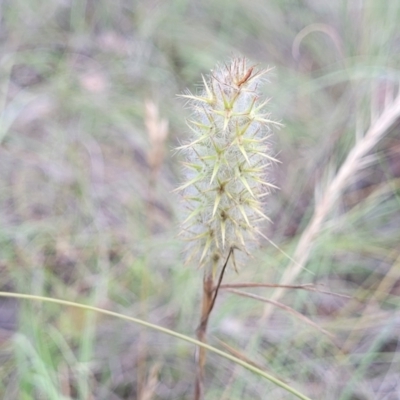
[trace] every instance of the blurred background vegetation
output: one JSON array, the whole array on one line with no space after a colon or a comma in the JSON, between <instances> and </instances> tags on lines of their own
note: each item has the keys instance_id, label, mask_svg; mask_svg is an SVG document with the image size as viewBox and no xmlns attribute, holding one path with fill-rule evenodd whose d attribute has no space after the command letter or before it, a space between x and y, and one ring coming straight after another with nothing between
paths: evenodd
<instances>
[{"instance_id":1,"label":"blurred background vegetation","mask_svg":"<svg viewBox=\"0 0 400 400\"><path fill-rule=\"evenodd\" d=\"M172 191L180 182L179 154L175 157L172 149L187 138L184 103L175 97L187 88L194 92L202 74L234 55L244 55L262 67L275 66L265 90L272 118L285 124L270 140L280 161L269 177L281 188L269 197L267 212L273 222L262 230L278 247L264 241L238 273L230 270L225 282L278 283L313 213L314 207L350 152L398 93L400 42L400 2L327 0L215 1L161 0L4 0L0 6L0 289L65 299L117 311L193 336L198 322L202 275L195 265L183 266L182 242L177 238L180 200ZM365 167L355 172L316 234L303 271L293 278L293 284L314 284L315 290L288 290L278 301L304 315L307 319L277 307L267 316L264 302L222 291L210 322L209 343L251 361L314 399L340 400L400 399L400 212L400 124L395 120L365 158ZM59 305L0 298L0 398L5 399L142 399L192 399L194 375L194 348L187 343L123 321ZM232 363L209 354L206 385L206 399L289 399L293 396ZM268 299L275 290L260 288L247 291ZM322 290L347 296L325 294Z\"/></svg>"}]
</instances>

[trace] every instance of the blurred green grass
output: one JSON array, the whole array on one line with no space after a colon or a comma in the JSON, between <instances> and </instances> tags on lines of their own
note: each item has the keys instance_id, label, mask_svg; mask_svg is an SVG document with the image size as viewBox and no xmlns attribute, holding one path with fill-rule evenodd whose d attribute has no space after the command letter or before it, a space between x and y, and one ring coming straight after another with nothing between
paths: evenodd
<instances>
[{"instance_id":1,"label":"blurred green grass","mask_svg":"<svg viewBox=\"0 0 400 400\"><path fill-rule=\"evenodd\" d=\"M183 266L177 226L180 212L179 200L172 191L180 180L179 158L170 150L186 137L185 108L175 95L188 88L195 91L201 75L231 56L239 53L264 66L275 66L264 92L271 98L271 115L285 124L271 139L281 164L275 167L272 178L281 189L269 197L268 214L274 223L263 228L266 235L290 255L310 218L315 203L359 137L382 110L388 90L398 93L400 4L396 2L262 1L102 1L12 0L1 4L0 50L0 265L1 289L48 296L87 303L133 315L193 336L197 323L202 271ZM336 344L319 331L277 308L267 325L263 318L264 304L223 292L212 316L209 341L217 346L220 339L314 399L400 399L398 335L400 325L399 214L400 145L397 122L374 150L372 164L356 175L320 233L308 264L296 283L324 284L323 289L346 294L350 299L301 290L291 291L281 300L336 336ZM55 305L20 302L13 322L9 312L14 303L0 301L0 397L6 399L143 399L149 385L152 366L160 364L153 399L190 399L194 377L193 347L126 323ZM287 399L290 395L212 354L207 365L207 399ZM226 282L278 282L288 261L287 256L265 242L238 274L230 270ZM169 120L169 136L165 146L165 156L154 187L150 187L151 169L147 160L151 147L146 127L145 101L149 99L158 104L160 116ZM268 298L272 290L258 288L254 292Z\"/></svg>"}]
</instances>

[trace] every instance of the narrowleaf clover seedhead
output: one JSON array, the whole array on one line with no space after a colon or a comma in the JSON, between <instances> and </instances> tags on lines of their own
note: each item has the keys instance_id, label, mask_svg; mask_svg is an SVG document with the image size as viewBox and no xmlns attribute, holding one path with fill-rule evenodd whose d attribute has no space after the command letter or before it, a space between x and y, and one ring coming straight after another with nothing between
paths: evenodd
<instances>
[{"instance_id":1,"label":"narrowleaf clover seedhead","mask_svg":"<svg viewBox=\"0 0 400 400\"><path fill-rule=\"evenodd\" d=\"M203 77L203 88L199 94L186 93L180 96L186 99L193 114L187 123L191 133L191 141L177 148L185 155L184 167L186 178L184 182L177 190L181 191L186 205L187 213L182 224L181 234L190 243L187 262L196 261L197 265L215 270L221 260L226 258L231 250L238 249L247 253L248 243L257 239L259 221L269 218L263 212L265 197L275 186L267 180L268 170L272 162L277 161L270 155L271 151L268 141L272 125L277 123L271 120L265 110L268 100L261 100L258 89L268 70L257 70L255 66L248 66L245 58L234 58L230 64L218 66L207 78Z\"/></svg>"}]
</instances>

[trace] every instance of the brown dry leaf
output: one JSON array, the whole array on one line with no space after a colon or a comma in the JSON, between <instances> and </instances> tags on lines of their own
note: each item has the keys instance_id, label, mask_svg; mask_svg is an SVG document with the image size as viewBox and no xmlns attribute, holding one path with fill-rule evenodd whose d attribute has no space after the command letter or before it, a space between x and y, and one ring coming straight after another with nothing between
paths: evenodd
<instances>
[{"instance_id":1,"label":"brown dry leaf","mask_svg":"<svg viewBox=\"0 0 400 400\"><path fill-rule=\"evenodd\" d=\"M168 121L165 119L160 119L158 106L151 100L147 100L145 103L145 123L150 141L151 148L148 154L148 162L153 173L155 176L157 174L163 161L164 157L164 144L168 135Z\"/></svg>"},{"instance_id":2,"label":"brown dry leaf","mask_svg":"<svg viewBox=\"0 0 400 400\"><path fill-rule=\"evenodd\" d=\"M327 336L337 345L336 339L334 335L322 328L317 324L302 314L298 312L290 307L278 302L267 299L261 296L233 289L226 289L230 292L241 296L250 298L267 303L280 308L290 313L296 317L296 318L301 320L313 327Z\"/></svg>"},{"instance_id":3,"label":"brown dry leaf","mask_svg":"<svg viewBox=\"0 0 400 400\"><path fill-rule=\"evenodd\" d=\"M160 370L161 366L161 363L156 363L151 369L146 383L141 395L140 400L150 400L154 398L156 388L158 384L158 374Z\"/></svg>"}]
</instances>

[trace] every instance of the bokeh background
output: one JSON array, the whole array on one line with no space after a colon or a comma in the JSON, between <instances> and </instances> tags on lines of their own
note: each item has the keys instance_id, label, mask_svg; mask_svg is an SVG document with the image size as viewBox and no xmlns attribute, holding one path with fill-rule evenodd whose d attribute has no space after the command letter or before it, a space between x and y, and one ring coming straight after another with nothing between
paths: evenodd
<instances>
[{"instance_id":1,"label":"bokeh background","mask_svg":"<svg viewBox=\"0 0 400 400\"><path fill-rule=\"evenodd\" d=\"M276 164L269 177L281 189L270 195L266 212L274 223L262 227L266 239L238 271L228 271L225 282L279 283L284 272L293 285L313 285L285 291L276 300L289 308L273 307L262 301L273 297L276 289L246 288L259 299L221 292L210 322L209 343L255 364L314 399L351 400L400 399L400 197L400 124L391 107L399 89L400 1L256 0L165 0L3 0L0 9L0 289L76 301L134 316L194 337L199 315L202 275L195 265L184 266L183 244L178 237L181 206L178 195L172 192L182 179L179 155L172 150L188 137L184 102L175 96L188 88L195 92L201 75L233 56L242 55L263 67L274 67L262 92L271 99L268 108L272 118L283 123L270 140L280 164ZM0 298L0 397L7 400L54 399L191 399L195 374L193 345L125 321L59 305ZM206 371L206 399L293 399L292 395L231 362L210 353ZM363 144L363 135L389 112L391 119L341 188L310 239L303 239L316 208L350 153ZM289 274L297 267L291 259L300 240L305 241L305 261L300 273Z\"/></svg>"}]
</instances>

